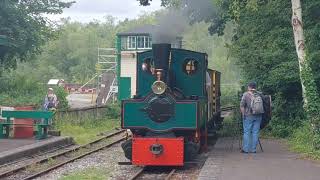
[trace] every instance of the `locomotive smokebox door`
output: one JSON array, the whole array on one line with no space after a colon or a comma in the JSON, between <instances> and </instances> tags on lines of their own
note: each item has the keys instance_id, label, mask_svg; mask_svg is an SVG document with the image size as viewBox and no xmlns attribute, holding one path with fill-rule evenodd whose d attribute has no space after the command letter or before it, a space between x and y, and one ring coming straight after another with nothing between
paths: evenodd
<instances>
[{"instance_id":1,"label":"locomotive smokebox door","mask_svg":"<svg viewBox=\"0 0 320 180\"><path fill-rule=\"evenodd\" d=\"M146 106L142 109L141 110L145 112L152 121L159 123L165 122L169 120L170 118L174 116L175 108L175 101L169 97L161 96L154 96L149 100L147 101Z\"/></svg>"}]
</instances>

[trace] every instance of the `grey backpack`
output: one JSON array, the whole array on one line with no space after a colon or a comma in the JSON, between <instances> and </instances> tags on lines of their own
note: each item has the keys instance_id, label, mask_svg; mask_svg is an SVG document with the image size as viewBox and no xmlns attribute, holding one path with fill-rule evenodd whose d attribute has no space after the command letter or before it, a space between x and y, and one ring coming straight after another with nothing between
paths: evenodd
<instances>
[{"instance_id":1,"label":"grey backpack","mask_svg":"<svg viewBox=\"0 0 320 180\"><path fill-rule=\"evenodd\" d=\"M251 113L254 115L261 114L265 113L264 112L263 100L260 94L256 92L254 92L251 98Z\"/></svg>"}]
</instances>

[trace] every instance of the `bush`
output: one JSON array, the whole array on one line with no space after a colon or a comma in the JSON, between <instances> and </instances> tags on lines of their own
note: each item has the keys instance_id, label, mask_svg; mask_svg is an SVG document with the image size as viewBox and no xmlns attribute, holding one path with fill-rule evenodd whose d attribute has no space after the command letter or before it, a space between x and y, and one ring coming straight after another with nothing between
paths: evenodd
<instances>
[{"instance_id":1,"label":"bush","mask_svg":"<svg viewBox=\"0 0 320 180\"><path fill-rule=\"evenodd\" d=\"M289 136L293 133L294 129L293 127L288 125L288 123L283 122L283 121L276 117L275 118L274 117L270 123L268 130L270 135L276 137L284 138Z\"/></svg>"},{"instance_id":2,"label":"bush","mask_svg":"<svg viewBox=\"0 0 320 180\"><path fill-rule=\"evenodd\" d=\"M121 109L120 104L110 104L108 110L106 112L105 116L111 119L119 119L120 117Z\"/></svg>"},{"instance_id":3,"label":"bush","mask_svg":"<svg viewBox=\"0 0 320 180\"><path fill-rule=\"evenodd\" d=\"M223 86L222 84L221 89L221 106L227 106L236 105L238 108L239 102L239 92L240 88L236 85L232 86Z\"/></svg>"},{"instance_id":4,"label":"bush","mask_svg":"<svg viewBox=\"0 0 320 180\"><path fill-rule=\"evenodd\" d=\"M6 106L27 106L32 105L39 109L42 108L43 102L44 102L44 98L47 92L47 85L43 83L43 84L34 79L30 76L23 75L17 74L8 74L5 76L0 78L0 99L1 105ZM68 102L66 98L67 94L61 86L54 88L56 94L59 101L58 109L68 109Z\"/></svg>"},{"instance_id":5,"label":"bush","mask_svg":"<svg viewBox=\"0 0 320 180\"><path fill-rule=\"evenodd\" d=\"M284 95L277 94L273 97L273 101L272 105L273 107L272 112L273 116L269 126L270 133L272 136L279 137L283 138L291 136L295 129L300 128L305 120L304 111L303 113L302 104L302 99L298 98L297 99L293 97L283 97Z\"/></svg>"},{"instance_id":6,"label":"bush","mask_svg":"<svg viewBox=\"0 0 320 180\"><path fill-rule=\"evenodd\" d=\"M26 106L30 105L38 107L41 107L46 90L44 85L39 83L31 78L29 78L25 76L16 75L14 76L9 76L0 78L0 99L1 105L6 106Z\"/></svg>"},{"instance_id":7,"label":"bush","mask_svg":"<svg viewBox=\"0 0 320 180\"><path fill-rule=\"evenodd\" d=\"M320 150L315 150L313 146L313 142L312 141L313 135L312 131L310 131L311 128L309 123L305 120L301 120L304 121L304 122L301 127L293 131L293 132L290 138L289 139L289 143L291 147L291 150L301 153L308 157L310 157L314 159L320 159Z\"/></svg>"},{"instance_id":8,"label":"bush","mask_svg":"<svg viewBox=\"0 0 320 180\"><path fill-rule=\"evenodd\" d=\"M55 87L54 90L54 92L56 95L59 102L58 107L58 109L64 110L68 109L69 105L68 106L68 102L66 98L68 94L63 87L57 86L59 87Z\"/></svg>"}]
</instances>

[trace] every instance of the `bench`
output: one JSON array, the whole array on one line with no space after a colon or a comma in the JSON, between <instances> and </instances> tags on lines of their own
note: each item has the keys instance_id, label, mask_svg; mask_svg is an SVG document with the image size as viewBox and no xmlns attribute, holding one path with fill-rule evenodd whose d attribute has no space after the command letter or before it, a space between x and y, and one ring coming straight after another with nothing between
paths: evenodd
<instances>
[{"instance_id":1,"label":"bench","mask_svg":"<svg viewBox=\"0 0 320 180\"><path fill-rule=\"evenodd\" d=\"M50 123L53 116L53 112L47 111L2 111L2 115L0 115L6 119L4 122L0 122L0 139L8 138L9 136L10 126L14 125L17 126L30 126L29 124L16 124L13 122L11 122L11 118L16 118L25 119L29 118L33 120L34 122L34 119L42 119L42 122L34 124L32 126L37 128L36 140L37 139L42 139L47 138L48 131L48 127L49 127L51 123Z\"/></svg>"}]
</instances>

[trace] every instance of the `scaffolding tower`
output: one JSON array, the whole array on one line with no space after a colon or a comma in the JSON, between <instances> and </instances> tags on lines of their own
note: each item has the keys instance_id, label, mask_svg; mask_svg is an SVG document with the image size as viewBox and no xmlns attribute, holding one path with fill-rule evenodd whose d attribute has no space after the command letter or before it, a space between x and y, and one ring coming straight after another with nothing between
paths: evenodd
<instances>
[{"instance_id":1,"label":"scaffolding tower","mask_svg":"<svg viewBox=\"0 0 320 180\"><path fill-rule=\"evenodd\" d=\"M117 80L117 60L116 49L114 48L98 48L98 61L96 65L96 69L98 73L98 85L97 90L98 94L97 101L97 105L99 105L106 104L111 98L113 103L115 102L117 95L118 91Z\"/></svg>"}]
</instances>

